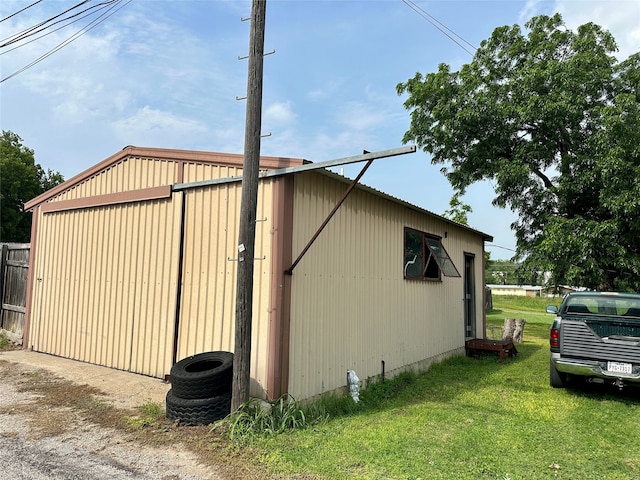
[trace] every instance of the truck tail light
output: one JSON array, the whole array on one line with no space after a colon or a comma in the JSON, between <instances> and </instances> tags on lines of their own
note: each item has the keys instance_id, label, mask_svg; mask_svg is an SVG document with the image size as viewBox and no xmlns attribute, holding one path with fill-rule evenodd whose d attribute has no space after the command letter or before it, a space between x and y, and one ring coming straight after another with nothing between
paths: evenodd
<instances>
[{"instance_id":1,"label":"truck tail light","mask_svg":"<svg viewBox=\"0 0 640 480\"><path fill-rule=\"evenodd\" d=\"M560 337L558 328L551 328L550 331L550 347L553 348L559 348L559 337Z\"/></svg>"}]
</instances>

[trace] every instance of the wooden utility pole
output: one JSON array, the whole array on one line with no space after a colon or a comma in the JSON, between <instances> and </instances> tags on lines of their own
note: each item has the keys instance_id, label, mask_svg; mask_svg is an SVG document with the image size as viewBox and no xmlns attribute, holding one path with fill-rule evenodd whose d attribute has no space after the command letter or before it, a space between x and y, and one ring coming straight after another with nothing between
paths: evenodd
<instances>
[{"instance_id":1,"label":"wooden utility pole","mask_svg":"<svg viewBox=\"0 0 640 480\"><path fill-rule=\"evenodd\" d=\"M234 357L231 411L234 412L249 399L251 354L253 287L257 198L259 174L262 101L263 63L266 8L266 0L253 0L252 5L249 48L245 139L238 247L238 262L236 292L235 344Z\"/></svg>"}]
</instances>

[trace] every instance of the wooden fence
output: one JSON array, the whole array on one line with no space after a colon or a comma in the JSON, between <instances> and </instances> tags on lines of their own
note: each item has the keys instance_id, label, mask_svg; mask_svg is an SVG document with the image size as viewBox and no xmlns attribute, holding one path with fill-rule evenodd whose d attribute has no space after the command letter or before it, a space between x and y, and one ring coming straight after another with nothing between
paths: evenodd
<instances>
[{"instance_id":1,"label":"wooden fence","mask_svg":"<svg viewBox=\"0 0 640 480\"><path fill-rule=\"evenodd\" d=\"M23 332L26 308L26 301L27 283L30 249L30 244L0 243L0 331L15 343L22 344L23 340Z\"/></svg>"}]
</instances>

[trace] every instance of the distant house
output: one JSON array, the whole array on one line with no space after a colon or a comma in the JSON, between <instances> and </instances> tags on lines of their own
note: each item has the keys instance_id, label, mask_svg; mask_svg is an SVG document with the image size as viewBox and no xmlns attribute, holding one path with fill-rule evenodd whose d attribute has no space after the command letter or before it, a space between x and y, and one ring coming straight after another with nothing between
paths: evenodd
<instances>
[{"instance_id":1,"label":"distant house","mask_svg":"<svg viewBox=\"0 0 640 480\"><path fill-rule=\"evenodd\" d=\"M544 290L544 288L540 286L522 285L511 285L491 284L487 284L487 287L490 288L493 295L504 295L527 296L533 297L540 296Z\"/></svg>"},{"instance_id":2,"label":"distant house","mask_svg":"<svg viewBox=\"0 0 640 480\"><path fill-rule=\"evenodd\" d=\"M564 285L559 285L557 286L545 287L545 291L547 295L552 296L563 296L572 292L585 291L589 290L585 287L579 287Z\"/></svg>"},{"instance_id":3,"label":"distant house","mask_svg":"<svg viewBox=\"0 0 640 480\"><path fill-rule=\"evenodd\" d=\"M465 339L484 333L484 243L492 237L360 184L348 193L349 180L301 159L262 157L258 198L251 363L251 396L274 399L286 392L299 400L345 387L348 368L364 378L427 367L431 362L464 352ZM236 269L238 258L237 236L240 207L242 156L207 152L128 147L25 204L33 213L32 248L24 341L25 348L164 379L176 361L199 352L234 349ZM339 205L322 232L320 226Z\"/></svg>"}]
</instances>

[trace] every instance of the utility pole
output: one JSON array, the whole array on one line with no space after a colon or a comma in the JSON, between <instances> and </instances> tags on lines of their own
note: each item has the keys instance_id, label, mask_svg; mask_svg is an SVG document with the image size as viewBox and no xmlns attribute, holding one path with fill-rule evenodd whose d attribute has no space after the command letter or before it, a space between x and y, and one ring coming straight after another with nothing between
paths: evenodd
<instances>
[{"instance_id":1,"label":"utility pole","mask_svg":"<svg viewBox=\"0 0 640 480\"><path fill-rule=\"evenodd\" d=\"M253 0L252 4L249 48L245 140L238 246L238 261L236 295L235 341L231 411L234 412L249 399L251 352L254 260L255 256L255 242L257 199L259 176L262 100L264 42L266 10L266 0Z\"/></svg>"}]
</instances>

